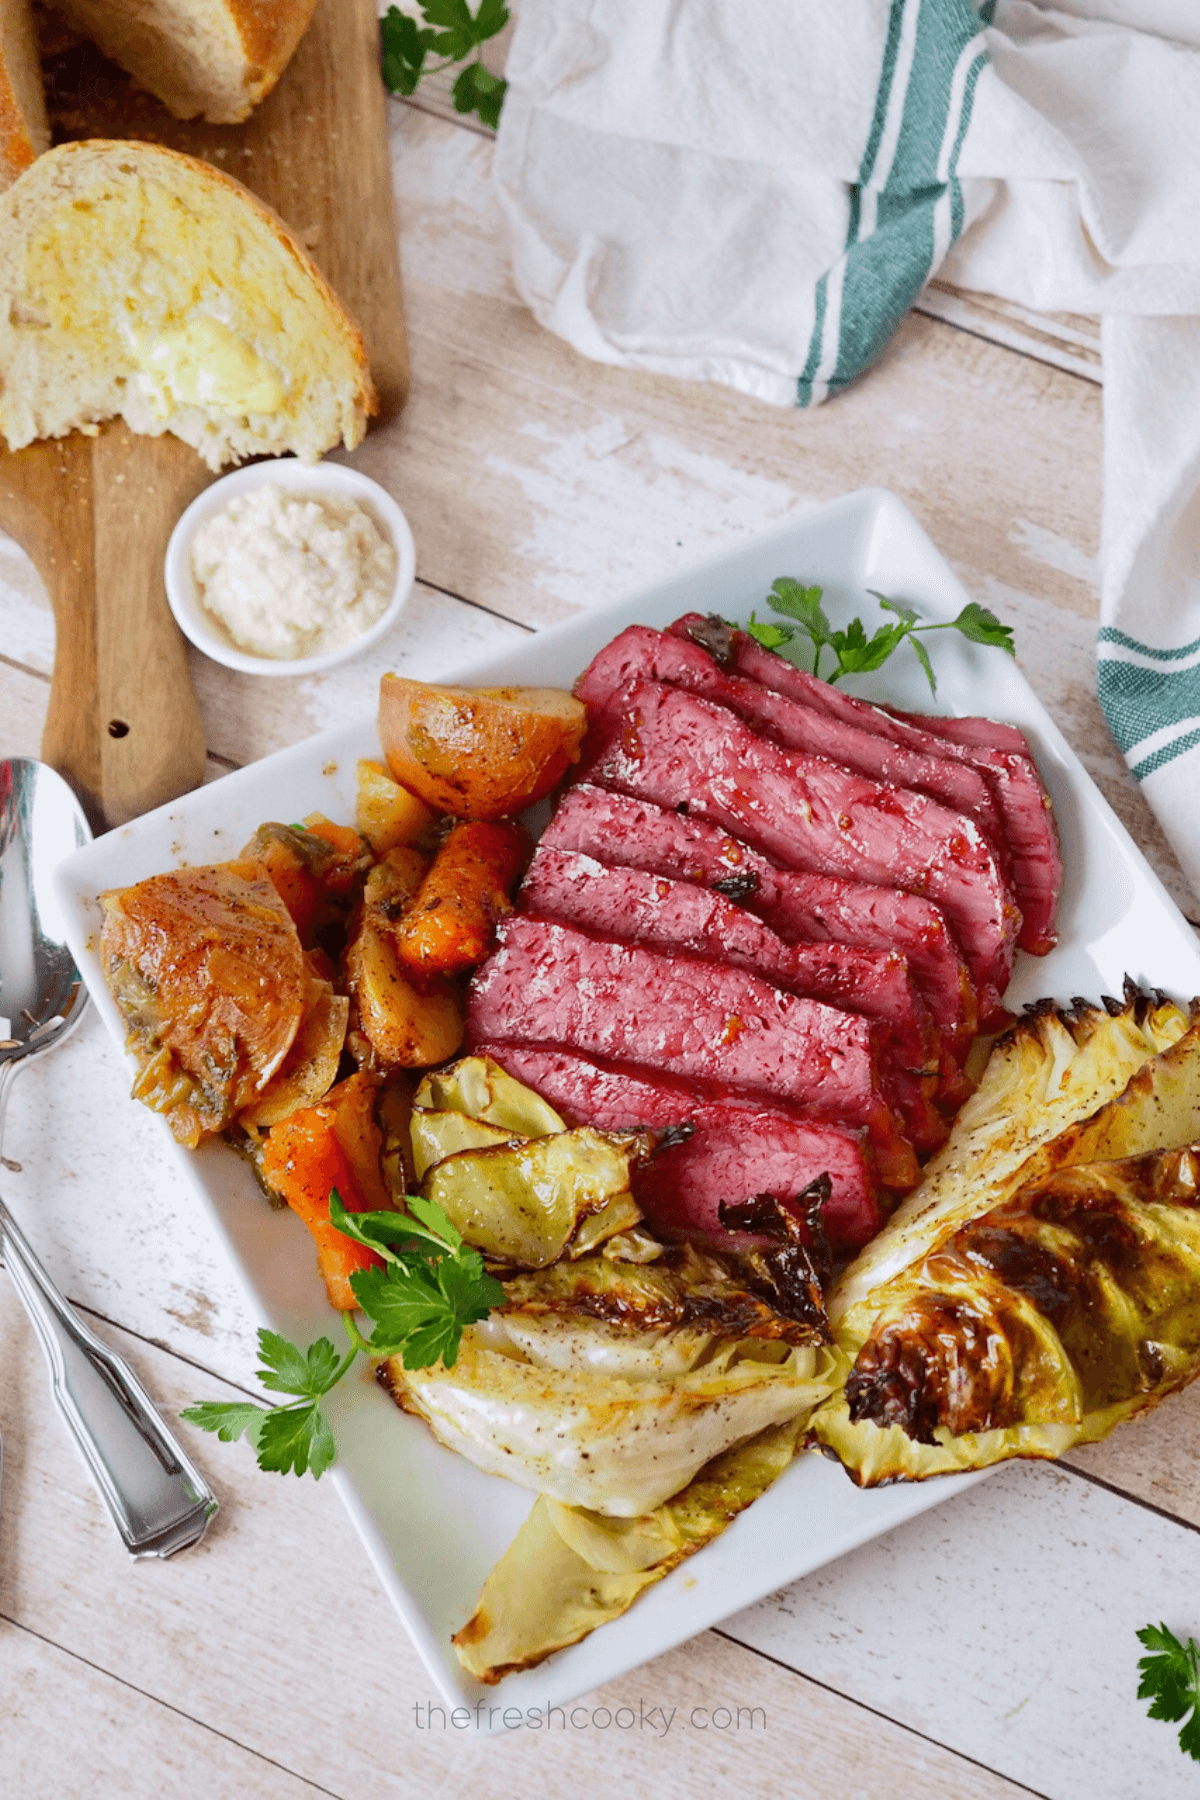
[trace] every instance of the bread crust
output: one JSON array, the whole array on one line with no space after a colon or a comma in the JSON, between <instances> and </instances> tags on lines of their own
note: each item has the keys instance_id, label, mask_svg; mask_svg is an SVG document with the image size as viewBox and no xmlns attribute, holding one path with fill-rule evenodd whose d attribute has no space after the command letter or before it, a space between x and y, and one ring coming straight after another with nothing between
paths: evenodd
<instances>
[{"instance_id":1,"label":"bread crust","mask_svg":"<svg viewBox=\"0 0 1200 1800\"><path fill-rule=\"evenodd\" d=\"M20 246L38 220L43 207L87 187L92 169L102 179L114 162L129 166L134 179L151 178L186 189L198 182L208 191L232 196L266 227L301 275L315 290L324 312L348 352L356 383L354 403L366 419L379 409L360 328L291 229L274 210L232 176L199 159L166 147L138 141L93 139L61 145L40 156L8 191L0 195L0 305L21 297L12 292Z\"/></svg>"},{"instance_id":2,"label":"bread crust","mask_svg":"<svg viewBox=\"0 0 1200 1800\"><path fill-rule=\"evenodd\" d=\"M51 144L46 116L35 34L27 0L0 0L0 190L8 186Z\"/></svg>"}]
</instances>

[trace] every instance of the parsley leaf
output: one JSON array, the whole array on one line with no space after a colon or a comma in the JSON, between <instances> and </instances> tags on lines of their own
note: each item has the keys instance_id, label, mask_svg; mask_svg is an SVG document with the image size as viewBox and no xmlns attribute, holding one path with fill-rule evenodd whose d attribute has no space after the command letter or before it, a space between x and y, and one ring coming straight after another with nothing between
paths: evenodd
<instances>
[{"instance_id":1,"label":"parsley leaf","mask_svg":"<svg viewBox=\"0 0 1200 1800\"><path fill-rule=\"evenodd\" d=\"M419 0L424 26L392 4L381 21L381 72L386 87L393 93L411 96L424 74L464 62L452 89L453 102L458 113L476 112L484 123L495 130L508 83L490 72L481 61L481 45L501 32L511 16L503 0L482 0L473 14L467 0ZM431 71L426 62L430 54L443 59Z\"/></svg>"},{"instance_id":2,"label":"parsley leaf","mask_svg":"<svg viewBox=\"0 0 1200 1800\"><path fill-rule=\"evenodd\" d=\"M428 34L423 32L413 18L400 12L397 6L391 4L380 22L381 68L384 83L391 93L407 96L413 93L421 78L428 49Z\"/></svg>"},{"instance_id":3,"label":"parsley leaf","mask_svg":"<svg viewBox=\"0 0 1200 1800\"><path fill-rule=\"evenodd\" d=\"M304 1352L278 1334L264 1328L259 1330L260 1382L271 1391L297 1396L290 1404L265 1407L253 1402L202 1402L183 1410L179 1416L230 1443L244 1435L256 1448L260 1468L285 1472L292 1467L298 1475L310 1470L317 1479L335 1460L333 1435L320 1410L320 1399L339 1381L357 1355L360 1347L354 1341L348 1354L340 1360L333 1344L326 1338L319 1339Z\"/></svg>"},{"instance_id":4,"label":"parsley leaf","mask_svg":"<svg viewBox=\"0 0 1200 1800\"><path fill-rule=\"evenodd\" d=\"M215 1433L221 1442L233 1442L245 1435L252 1444L257 1445L259 1434L269 1410L253 1402L204 1402L182 1410L180 1417L204 1430Z\"/></svg>"},{"instance_id":5,"label":"parsley leaf","mask_svg":"<svg viewBox=\"0 0 1200 1800\"><path fill-rule=\"evenodd\" d=\"M276 1333L263 1329L259 1333L260 1357L265 1367L259 1371L259 1378L263 1386L271 1390L309 1398L320 1398L337 1378L339 1359L335 1346L326 1338L318 1339L305 1354Z\"/></svg>"},{"instance_id":6,"label":"parsley leaf","mask_svg":"<svg viewBox=\"0 0 1200 1800\"><path fill-rule=\"evenodd\" d=\"M994 614L974 601L967 604L954 621L919 623L921 616L915 607L870 590L884 609L895 614L900 623L880 625L869 638L863 622L855 617L844 630L833 629L821 605L822 589L818 586L807 587L790 577L777 578L767 599L772 609L797 623L779 626L758 622L753 612L746 631L767 649L780 649L801 631L813 645L812 674L820 678L822 651L831 649L838 664L825 678L833 686L846 674L872 672L886 662L904 640L910 643L935 696L938 687L929 655L918 634L954 628L971 641L1015 653L1012 628L1002 624Z\"/></svg>"},{"instance_id":7,"label":"parsley leaf","mask_svg":"<svg viewBox=\"0 0 1200 1800\"><path fill-rule=\"evenodd\" d=\"M971 601L951 624L971 641L1002 649L1015 657L1012 628L1001 623L993 612Z\"/></svg>"},{"instance_id":8,"label":"parsley leaf","mask_svg":"<svg viewBox=\"0 0 1200 1800\"><path fill-rule=\"evenodd\" d=\"M441 1357L448 1368L455 1364L463 1327L487 1317L492 1308L504 1302L502 1284L486 1274L480 1252L461 1246L439 1257L396 1261L386 1268L358 1271L349 1278L357 1301L376 1327L368 1341L371 1352L380 1356L400 1353L406 1369L428 1367Z\"/></svg>"},{"instance_id":9,"label":"parsley leaf","mask_svg":"<svg viewBox=\"0 0 1200 1800\"><path fill-rule=\"evenodd\" d=\"M778 625L764 621L759 623L753 610L745 631L766 649L776 649L791 641L795 635L795 627L787 625Z\"/></svg>"},{"instance_id":10,"label":"parsley leaf","mask_svg":"<svg viewBox=\"0 0 1200 1800\"><path fill-rule=\"evenodd\" d=\"M500 112L507 85L505 80L491 74L479 60L467 64L456 79L452 91L453 102L457 112L464 114L475 111L484 123L494 129L498 126Z\"/></svg>"},{"instance_id":11,"label":"parsley leaf","mask_svg":"<svg viewBox=\"0 0 1200 1800\"><path fill-rule=\"evenodd\" d=\"M1200 1649L1191 1637L1184 1645L1164 1624L1147 1626L1137 1632L1138 1640L1150 1654L1138 1660L1139 1677L1138 1698L1151 1700L1148 1717L1172 1722L1185 1721L1179 1733L1180 1750L1200 1762Z\"/></svg>"},{"instance_id":12,"label":"parsley leaf","mask_svg":"<svg viewBox=\"0 0 1200 1800\"><path fill-rule=\"evenodd\" d=\"M337 1455L333 1434L318 1404L314 1402L304 1406L276 1408L267 1413L258 1436L257 1446L259 1467L265 1471L285 1473L292 1471L298 1476L310 1471L316 1479L332 1465Z\"/></svg>"}]
</instances>

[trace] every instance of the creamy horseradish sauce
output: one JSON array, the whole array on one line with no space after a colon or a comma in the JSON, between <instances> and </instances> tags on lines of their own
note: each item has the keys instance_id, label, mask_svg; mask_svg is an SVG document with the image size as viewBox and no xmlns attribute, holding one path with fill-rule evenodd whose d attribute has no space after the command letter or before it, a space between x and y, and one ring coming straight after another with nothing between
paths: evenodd
<instances>
[{"instance_id":1,"label":"creamy horseradish sauce","mask_svg":"<svg viewBox=\"0 0 1200 1800\"><path fill-rule=\"evenodd\" d=\"M345 646L363 634L385 611L394 587L398 556L366 511L354 501L334 495L303 495L269 483L236 497L197 527L191 546L192 569L203 607L221 624L238 647L264 657L286 660L322 654Z\"/></svg>"}]
</instances>

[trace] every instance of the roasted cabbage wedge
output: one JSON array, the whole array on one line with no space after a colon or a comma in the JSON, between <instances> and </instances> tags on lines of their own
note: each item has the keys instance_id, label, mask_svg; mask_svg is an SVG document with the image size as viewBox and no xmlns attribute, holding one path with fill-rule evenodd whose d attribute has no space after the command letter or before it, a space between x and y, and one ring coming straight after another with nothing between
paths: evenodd
<instances>
[{"instance_id":1,"label":"roasted cabbage wedge","mask_svg":"<svg viewBox=\"0 0 1200 1800\"><path fill-rule=\"evenodd\" d=\"M1180 1040L1189 1029L1189 1017L1175 1004L1127 985L1124 1001L1097 1007L1081 1001L1062 1011L1049 1002L1038 1003L995 1044L977 1089L959 1113L947 1144L925 1167L923 1179L851 1265L827 1298L831 1322L852 1334L860 1327L859 1308L870 1318L885 1282L928 1252L956 1226L986 1211L1018 1186L1034 1153L1123 1093L1139 1068ZM1184 1142L1193 1134L1184 1129L1175 1141ZM1113 1149L1091 1154L1120 1155Z\"/></svg>"},{"instance_id":2,"label":"roasted cabbage wedge","mask_svg":"<svg viewBox=\"0 0 1200 1800\"><path fill-rule=\"evenodd\" d=\"M711 1458L772 1425L805 1415L832 1391L839 1360L828 1346L759 1339L721 1340L699 1362L681 1372L644 1371L645 1346L636 1331L627 1334L625 1359L613 1340L610 1369L543 1367L525 1358L515 1338L499 1334L490 1323L465 1330L454 1366L407 1370L397 1355L380 1366L380 1379L403 1409L424 1418L441 1442L484 1469L564 1502L620 1518L638 1518L680 1491ZM590 1322L581 1321L578 1330L587 1335Z\"/></svg>"},{"instance_id":3,"label":"roasted cabbage wedge","mask_svg":"<svg viewBox=\"0 0 1200 1800\"><path fill-rule=\"evenodd\" d=\"M512 1544L486 1580L474 1614L453 1640L462 1667L477 1679L492 1686L507 1674L531 1667L624 1613L638 1595L707 1543L772 1484L793 1459L803 1428L803 1415L763 1431L708 1463L682 1490L646 1516L622 1520L539 1496Z\"/></svg>"},{"instance_id":4,"label":"roasted cabbage wedge","mask_svg":"<svg viewBox=\"0 0 1200 1800\"><path fill-rule=\"evenodd\" d=\"M1152 997L1132 993L1106 1016L1088 1008L1061 1015L1041 1007L998 1044L980 1088L924 1182L841 1279L829 1300L837 1343L853 1366L845 1388L813 1417L813 1436L862 1486L982 1467L1011 1456L1054 1457L1079 1442L1095 1440L1200 1372L1200 1239L1194 1143L1200 1133L1200 1023Z\"/></svg>"}]
</instances>

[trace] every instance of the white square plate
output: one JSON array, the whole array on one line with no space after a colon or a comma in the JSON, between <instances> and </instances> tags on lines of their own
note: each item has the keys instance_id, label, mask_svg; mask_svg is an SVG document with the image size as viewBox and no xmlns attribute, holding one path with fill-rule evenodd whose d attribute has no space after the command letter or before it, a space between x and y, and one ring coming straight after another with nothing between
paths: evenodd
<instances>
[{"instance_id":1,"label":"white square plate","mask_svg":"<svg viewBox=\"0 0 1200 1800\"><path fill-rule=\"evenodd\" d=\"M529 1492L484 1473L438 1445L421 1422L401 1414L365 1372L332 1397L340 1460L332 1475L380 1578L441 1693L452 1706L489 1702L475 1722L501 1726L505 1708L529 1710L568 1702L960 1491L973 1476L861 1493L835 1465L814 1454L804 1457L713 1544L643 1596L627 1615L539 1666L487 1691L462 1676L449 1639L471 1613L484 1578L511 1540L532 1502ZM859 692L916 710L987 714L1017 724L1027 733L1057 811L1066 868L1058 949L1044 960L1021 955L1007 999L1015 1007L1038 996L1119 994L1125 974L1181 997L1200 993L1200 952L1189 927L1011 660L948 633L935 647L939 692L934 704L912 653L902 649L882 671L853 684ZM744 621L782 573L822 585L834 623L874 608L868 588L911 602L930 618L953 618L969 598L908 512L887 492L866 490L811 512L692 571L535 637L520 649L455 672L451 679L482 685L570 685L597 650L630 622L664 626L685 610L715 611ZM374 720L370 716L275 754L99 839L63 865L56 878L70 943L99 1012L120 1047L125 1031L100 975L96 894L180 865L231 858L266 819L292 820L317 809L342 822L354 817L356 758L379 755ZM224 1145L213 1142L194 1154L173 1145L183 1173L238 1268L256 1317L303 1346L322 1334L340 1338L316 1274L310 1238L298 1219L267 1207L246 1165Z\"/></svg>"}]
</instances>

